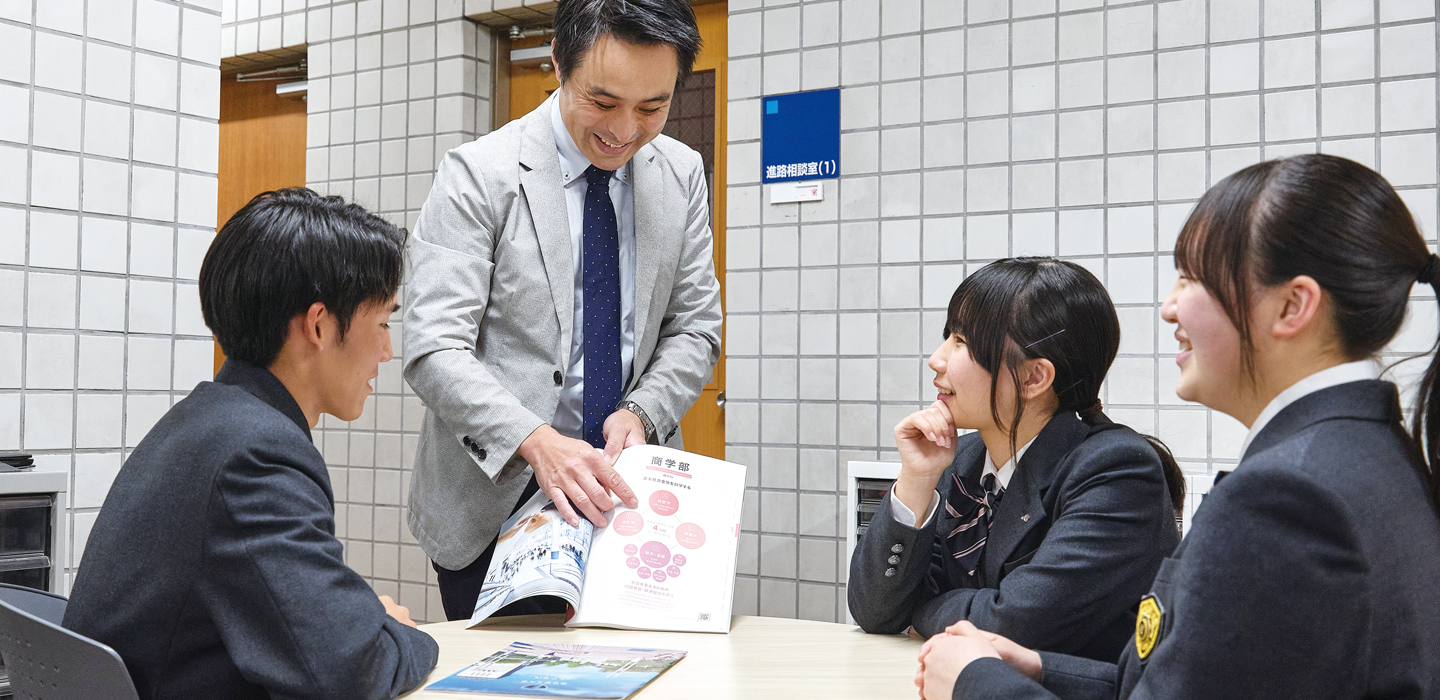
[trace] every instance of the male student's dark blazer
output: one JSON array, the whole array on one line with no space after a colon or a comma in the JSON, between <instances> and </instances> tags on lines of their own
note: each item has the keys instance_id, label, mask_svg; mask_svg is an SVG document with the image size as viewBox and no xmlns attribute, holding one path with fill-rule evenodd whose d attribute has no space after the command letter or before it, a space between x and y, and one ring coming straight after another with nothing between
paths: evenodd
<instances>
[{"instance_id":1,"label":"male student's dark blazer","mask_svg":"<svg viewBox=\"0 0 1440 700\"><path fill-rule=\"evenodd\" d=\"M1146 659L1140 660L1133 639L1116 665L1043 652L1043 688L1002 662L984 658L967 666L956 682L953 698L1192 699L1440 698L1440 519L1427 493L1419 461L1409 448L1394 384L1361 380L1316 391L1280 411L1257 435L1237 468L1206 497L1184 542L1165 562L1151 589L1162 609L1159 638Z\"/></svg>"},{"instance_id":2,"label":"male student's dark blazer","mask_svg":"<svg viewBox=\"0 0 1440 700\"><path fill-rule=\"evenodd\" d=\"M392 698L422 682L437 660L439 647L429 635L391 619L364 579L344 564L341 544L334 535L333 495L325 463L311 441L307 419L282 383L267 370L228 359L214 382L202 382L163 417L132 453L116 478L90 535L63 622L65 627L113 647L125 661L141 699L318 698L345 700Z\"/></svg>"},{"instance_id":3,"label":"male student's dark blazer","mask_svg":"<svg viewBox=\"0 0 1440 700\"><path fill-rule=\"evenodd\" d=\"M887 495L851 558L848 594L851 615L868 632L897 633L912 625L918 633L929 636L962 619L1031 647L1061 651L1091 658L1115 659L1133 630L1137 604L1164 559L1180 539L1159 456L1143 437L1126 427L1110 423L1091 427L1067 411L1053 417L1022 456L995 514L976 578L965 574L944 537L958 524L941 503L930 526L918 530L894 522ZM985 460L985 446L977 433L959 438L954 463L944 471L939 488L942 500L953 486L952 472L958 470L978 484Z\"/></svg>"}]
</instances>

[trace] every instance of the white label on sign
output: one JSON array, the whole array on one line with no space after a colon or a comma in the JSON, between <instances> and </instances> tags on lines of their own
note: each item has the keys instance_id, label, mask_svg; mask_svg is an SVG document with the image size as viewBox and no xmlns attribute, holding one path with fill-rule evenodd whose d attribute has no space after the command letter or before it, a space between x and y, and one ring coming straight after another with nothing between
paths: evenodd
<instances>
[{"instance_id":1,"label":"white label on sign","mask_svg":"<svg viewBox=\"0 0 1440 700\"><path fill-rule=\"evenodd\" d=\"M770 204L775 204L814 201L823 201L823 182L785 182L770 184Z\"/></svg>"}]
</instances>

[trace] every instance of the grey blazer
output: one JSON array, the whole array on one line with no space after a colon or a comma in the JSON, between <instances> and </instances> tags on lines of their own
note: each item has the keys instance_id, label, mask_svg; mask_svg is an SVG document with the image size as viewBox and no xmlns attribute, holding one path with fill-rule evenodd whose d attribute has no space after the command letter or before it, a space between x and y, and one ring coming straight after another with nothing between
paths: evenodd
<instances>
[{"instance_id":1,"label":"grey blazer","mask_svg":"<svg viewBox=\"0 0 1440 700\"><path fill-rule=\"evenodd\" d=\"M515 452L522 441L554 416L570 354L574 291L570 230L550 112L552 100L520 119L446 154L407 246L410 268L404 303L404 376L426 406L409 497L409 527L428 556L445 569L461 569L473 562L494 538L528 480L532 469ZM706 181L699 154L662 134L632 158L636 247L634 360L625 396L643 407L665 444L681 447L678 424L709 379L719 355L722 318L718 283L714 274Z\"/></svg>"},{"instance_id":2,"label":"grey blazer","mask_svg":"<svg viewBox=\"0 0 1440 700\"><path fill-rule=\"evenodd\" d=\"M1043 686L1029 680L1001 661L982 659L965 668L956 683L953 698L1228 700L1232 698L1356 699L1365 698L1440 698L1440 607L1435 596L1440 575L1440 519L1426 491L1422 467L1407 443L1395 385L1380 381L1358 381L1313 392L1280 411L1252 442L1238 467L1207 496L1184 543L1163 564L1150 589L1161 611L1157 640L1147 658L1141 661L1132 639L1117 665L1043 652Z\"/></svg>"},{"instance_id":3,"label":"grey blazer","mask_svg":"<svg viewBox=\"0 0 1440 700\"><path fill-rule=\"evenodd\" d=\"M940 506L930 527L920 530L895 523L886 497L852 556L848 589L849 607L857 623L869 632L898 633L911 626L927 637L962 619L1031 647L1065 652L1095 659L1114 660L1133 631L1137 602L1179 539L1159 455L1138 433L1118 424L1087 425L1073 413L1059 413L1050 420L1021 459L994 519L976 581L961 569L944 537L959 523ZM942 499L953 485L952 474L958 471L978 483L986 450L977 433L960 437L954 461L941 478Z\"/></svg>"}]
</instances>

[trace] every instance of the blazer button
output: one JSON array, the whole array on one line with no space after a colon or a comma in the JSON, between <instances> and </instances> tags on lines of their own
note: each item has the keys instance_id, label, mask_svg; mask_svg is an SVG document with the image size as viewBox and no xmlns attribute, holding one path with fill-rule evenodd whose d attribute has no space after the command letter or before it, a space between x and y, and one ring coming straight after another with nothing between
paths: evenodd
<instances>
[{"instance_id":1,"label":"blazer button","mask_svg":"<svg viewBox=\"0 0 1440 700\"><path fill-rule=\"evenodd\" d=\"M485 448L477 448L475 452L479 460L484 461L487 455Z\"/></svg>"},{"instance_id":2,"label":"blazer button","mask_svg":"<svg viewBox=\"0 0 1440 700\"><path fill-rule=\"evenodd\" d=\"M897 543L892 546L891 549L892 553L897 554L903 553L905 547L901 544Z\"/></svg>"},{"instance_id":3,"label":"blazer button","mask_svg":"<svg viewBox=\"0 0 1440 700\"><path fill-rule=\"evenodd\" d=\"M897 569L892 567L887 569L884 573L885 577L894 577L897 573Z\"/></svg>"},{"instance_id":4,"label":"blazer button","mask_svg":"<svg viewBox=\"0 0 1440 700\"><path fill-rule=\"evenodd\" d=\"M553 374L553 381L556 386L562 386L564 377L562 373L557 369Z\"/></svg>"},{"instance_id":5,"label":"blazer button","mask_svg":"<svg viewBox=\"0 0 1440 700\"><path fill-rule=\"evenodd\" d=\"M900 555L891 555L887 560L890 565L898 565L900 562Z\"/></svg>"},{"instance_id":6,"label":"blazer button","mask_svg":"<svg viewBox=\"0 0 1440 700\"><path fill-rule=\"evenodd\" d=\"M468 436L464 436L462 439L462 443L465 447L469 448L473 448L473 443L472 439Z\"/></svg>"},{"instance_id":7,"label":"blazer button","mask_svg":"<svg viewBox=\"0 0 1440 700\"><path fill-rule=\"evenodd\" d=\"M665 441L667 442L673 437L677 429L678 428L673 428L666 434Z\"/></svg>"}]
</instances>

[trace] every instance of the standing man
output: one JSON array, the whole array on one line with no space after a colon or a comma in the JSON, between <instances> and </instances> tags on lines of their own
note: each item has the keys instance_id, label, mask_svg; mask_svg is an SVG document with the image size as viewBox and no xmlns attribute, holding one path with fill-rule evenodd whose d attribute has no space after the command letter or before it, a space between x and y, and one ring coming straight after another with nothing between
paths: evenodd
<instances>
[{"instance_id":1,"label":"standing man","mask_svg":"<svg viewBox=\"0 0 1440 700\"><path fill-rule=\"evenodd\" d=\"M554 20L553 60L562 87L534 112L446 155L408 246L413 268L404 306L405 378L426 405L409 501L409 527L436 568L447 617L469 618L484 580L501 523L539 488L554 500L562 516L575 525L582 515L601 527L616 498L633 507L636 496L610 465L623 448L648 442L680 447L679 422L710 377L720 350L721 308L712 262L707 189L700 155L661 133L677 87L689 73L701 44L689 0L560 0Z\"/></svg>"}]
</instances>

